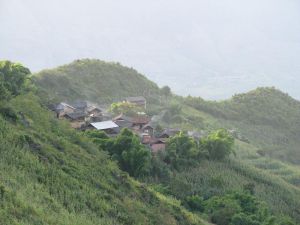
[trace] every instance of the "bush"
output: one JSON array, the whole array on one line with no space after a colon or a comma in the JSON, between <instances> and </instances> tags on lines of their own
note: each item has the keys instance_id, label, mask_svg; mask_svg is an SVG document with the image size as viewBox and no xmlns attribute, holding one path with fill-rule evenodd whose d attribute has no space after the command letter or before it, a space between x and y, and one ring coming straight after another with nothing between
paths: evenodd
<instances>
[{"instance_id":1,"label":"bush","mask_svg":"<svg viewBox=\"0 0 300 225\"><path fill-rule=\"evenodd\" d=\"M186 202L188 206L192 211L196 211L203 212L205 208L204 204L204 200L201 196L197 195L192 195L194 196L190 196L186 198Z\"/></svg>"}]
</instances>

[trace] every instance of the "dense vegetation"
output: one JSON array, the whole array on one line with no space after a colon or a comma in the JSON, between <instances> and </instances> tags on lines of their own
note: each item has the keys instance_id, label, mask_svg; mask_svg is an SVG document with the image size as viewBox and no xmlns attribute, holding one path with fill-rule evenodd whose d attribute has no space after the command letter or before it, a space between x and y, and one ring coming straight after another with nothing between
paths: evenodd
<instances>
[{"instance_id":1,"label":"dense vegetation","mask_svg":"<svg viewBox=\"0 0 300 225\"><path fill-rule=\"evenodd\" d=\"M12 89L7 89L11 98L6 100L0 99L0 172L0 224L26 224L30 225L51 224L73 225L80 224L169 224L205 224L198 216L188 212L176 201L159 194L129 177L127 173L122 172L106 153L102 151L87 137L69 128L68 124L57 120L53 114L41 106L41 100L33 92L14 93ZM12 77L18 71L19 65L12 68ZM6 78L3 79L3 71L0 67L2 81L8 82Z\"/></svg>"},{"instance_id":2,"label":"dense vegetation","mask_svg":"<svg viewBox=\"0 0 300 225\"><path fill-rule=\"evenodd\" d=\"M103 132L93 131L87 131L85 134L92 138L99 148L108 151L112 158L118 162L121 168L133 176L137 177L141 177L153 183L155 188L165 194L172 195L181 200L182 204L192 211L199 213L208 217L210 221L219 225L235 225L242 224L246 225L267 224L294 224L293 220L288 216L274 216L271 209L279 213L298 218L297 209L299 203L296 199L299 199L300 192L292 189L293 194L287 194L283 197L281 192L284 188L282 184L272 181L260 175L251 174L251 168L243 169L235 161L225 160L232 151L233 139L225 130L220 130L213 132L198 142L182 133L177 134L169 140L167 144L166 151L151 156L133 133L126 128L115 138L109 139ZM214 165L218 164L222 165L223 174L219 176L204 169L208 163ZM231 182L230 175L239 182L240 187L226 187L226 182ZM259 200L259 197L267 201L272 201L280 204L280 209L271 207L263 201ZM259 195L268 190L271 186L273 189L271 193L265 193L263 197ZM289 202L288 210L284 209L286 206L281 200ZM235 177L239 174L242 174L237 178ZM281 195L274 197L277 193ZM255 196L258 189L258 196ZM296 196L295 200L291 198Z\"/></svg>"},{"instance_id":3,"label":"dense vegetation","mask_svg":"<svg viewBox=\"0 0 300 225\"><path fill-rule=\"evenodd\" d=\"M117 161L121 169L127 172L134 177L139 177L148 174L150 169L150 152L140 141L139 137L132 132L128 129L123 129L119 135L115 138L109 138L104 132L100 131L89 130L84 133L91 138L94 143L98 145L99 149L107 151L113 159Z\"/></svg>"}]
</instances>

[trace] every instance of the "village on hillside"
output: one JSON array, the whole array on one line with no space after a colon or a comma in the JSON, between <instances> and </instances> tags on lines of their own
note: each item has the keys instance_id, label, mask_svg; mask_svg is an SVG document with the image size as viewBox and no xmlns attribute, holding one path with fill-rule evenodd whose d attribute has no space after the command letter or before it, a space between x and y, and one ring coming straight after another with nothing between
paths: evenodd
<instances>
[{"instance_id":1,"label":"village on hillside","mask_svg":"<svg viewBox=\"0 0 300 225\"><path fill-rule=\"evenodd\" d=\"M63 102L56 105L53 109L56 113L57 119L65 119L69 121L72 128L84 131L87 130L96 130L103 131L110 137L114 137L118 135L123 128L128 128L140 137L141 143L149 147L152 153L156 153L165 150L167 139L181 132L181 129L177 128L164 128L160 126L155 119L155 116L150 117L144 112L147 106L147 102L144 96L139 96L135 97L131 97L125 98L122 102L126 104L127 103L135 106L141 110L133 115L126 115L122 112L115 116L106 106L102 106L86 101L75 101L74 103L70 104ZM203 134L195 131L187 131L186 134L198 141L199 141Z\"/></svg>"}]
</instances>

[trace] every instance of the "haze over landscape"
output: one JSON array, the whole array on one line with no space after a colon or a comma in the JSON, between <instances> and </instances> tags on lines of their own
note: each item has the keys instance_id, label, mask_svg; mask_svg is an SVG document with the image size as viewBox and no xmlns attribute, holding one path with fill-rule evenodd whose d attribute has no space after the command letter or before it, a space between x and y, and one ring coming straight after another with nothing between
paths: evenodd
<instances>
[{"instance_id":1,"label":"haze over landscape","mask_svg":"<svg viewBox=\"0 0 300 225\"><path fill-rule=\"evenodd\" d=\"M136 225L300 225L300 91L298 87L300 83L300 2L296 0L167 0L161 1L109 0L0 0L0 225L40 225L44 224L67 225Z\"/></svg>"},{"instance_id":2,"label":"haze over landscape","mask_svg":"<svg viewBox=\"0 0 300 225\"><path fill-rule=\"evenodd\" d=\"M182 1L178 0L152 1L143 1L131 0L127 1L65 0L39 1L31 0L0 0L0 25L2 29L0 40L0 58L22 62L34 72L67 63L79 58L97 58L108 61L117 61L127 66L133 67L160 85L169 85L175 93L183 95L189 94L210 99L225 99L236 93L244 92L259 86L275 86L290 94L300 100L300 75L299 57L300 53L300 2L296 0L221 0L196 0Z\"/></svg>"}]
</instances>

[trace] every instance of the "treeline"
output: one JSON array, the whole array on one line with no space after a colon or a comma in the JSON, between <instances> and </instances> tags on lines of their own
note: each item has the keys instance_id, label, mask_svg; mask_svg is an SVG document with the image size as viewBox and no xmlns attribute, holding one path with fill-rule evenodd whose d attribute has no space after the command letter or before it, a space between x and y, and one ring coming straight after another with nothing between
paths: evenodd
<instances>
[{"instance_id":1,"label":"treeline","mask_svg":"<svg viewBox=\"0 0 300 225\"><path fill-rule=\"evenodd\" d=\"M147 175L163 177L175 170L179 170L184 169L190 166L197 165L202 159L221 160L229 156L233 151L234 138L226 131L222 129L213 132L206 137L198 141L188 136L182 132L168 139L166 145L166 149L155 154L150 154L150 148L140 143L140 138L131 131L125 128L121 132L116 138L109 138L103 131L89 130L85 131L85 135L92 139L94 143L98 144L100 150L108 151L112 158L113 159L117 160L121 168L126 171L132 176L136 177L149 176Z\"/></svg>"}]
</instances>

